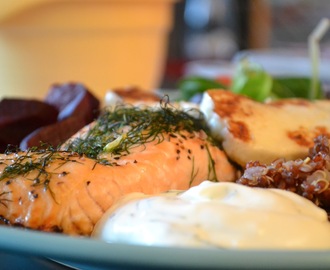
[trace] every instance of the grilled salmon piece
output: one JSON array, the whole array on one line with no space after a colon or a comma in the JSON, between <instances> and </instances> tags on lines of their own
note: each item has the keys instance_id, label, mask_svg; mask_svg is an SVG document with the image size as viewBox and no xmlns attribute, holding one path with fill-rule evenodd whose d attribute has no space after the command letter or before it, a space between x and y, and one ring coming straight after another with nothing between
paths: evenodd
<instances>
[{"instance_id":1,"label":"grilled salmon piece","mask_svg":"<svg viewBox=\"0 0 330 270\"><path fill-rule=\"evenodd\" d=\"M133 192L142 192L148 194L155 194L172 189L184 190L205 180L222 181L234 181L236 177L235 170L228 160L226 156L212 141L202 129L191 130L193 119L185 114L181 116L183 122L173 120L178 117L173 110L157 112L129 108L120 110L122 115L118 112L110 112L96 121L89 131L83 133L85 138L77 138L70 143L66 151L48 149L4 154L0 155L0 215L5 223L46 231L58 231L72 235L90 235L95 224L109 207L124 195ZM110 139L110 143L101 146L102 151L95 151L101 144L113 135L118 137ZM144 122L146 126L139 130ZM173 121L177 124L172 127ZM197 118L196 123L201 123ZM82 146L87 143L87 148ZM130 116L135 120L129 120ZM120 121L121 117L125 125Z\"/></svg>"},{"instance_id":2,"label":"grilled salmon piece","mask_svg":"<svg viewBox=\"0 0 330 270\"><path fill-rule=\"evenodd\" d=\"M201 103L201 110L206 116L211 127L213 134L223 141L223 147L229 158L244 167L247 162L257 160L263 163L269 163L278 158L294 159L307 157L309 148L313 146L313 139L319 135L330 135L330 100L322 100L310 101L303 99L285 99L264 103L257 102L247 97L224 90L209 90L205 94Z\"/></svg>"},{"instance_id":3,"label":"grilled salmon piece","mask_svg":"<svg viewBox=\"0 0 330 270\"><path fill-rule=\"evenodd\" d=\"M54 152L47 150L40 152L22 152L8 155L4 154L0 157L2 174L0 184L0 216L10 224L46 231L59 231L73 235L89 235L92 231L95 224L106 210L115 202L124 195L133 192L142 192L148 194L155 194L172 189L184 190L200 183L204 180L209 179L220 181L232 181L235 177L234 169L228 162L223 152L200 137L182 139L181 135L174 139L173 134L166 136L165 140L160 143L152 142L137 148L129 155L111 160L109 165L101 164L92 159L68 152Z\"/></svg>"}]
</instances>

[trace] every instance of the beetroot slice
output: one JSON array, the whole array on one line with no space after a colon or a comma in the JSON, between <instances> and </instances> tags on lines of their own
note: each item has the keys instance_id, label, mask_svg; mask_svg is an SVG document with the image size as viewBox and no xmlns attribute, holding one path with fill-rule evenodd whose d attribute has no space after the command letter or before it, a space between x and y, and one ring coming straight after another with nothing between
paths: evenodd
<instances>
[{"instance_id":1,"label":"beetroot slice","mask_svg":"<svg viewBox=\"0 0 330 270\"><path fill-rule=\"evenodd\" d=\"M57 118L58 122L47 126L42 127L34 131L23 139L20 145L21 150L25 150L34 146L41 147L41 144L50 145L56 147L63 143L83 127L94 120L98 116L100 103L98 99L82 84L74 83L68 83L64 84L54 84L50 89L45 99L45 102L55 107L60 111Z\"/></svg>"},{"instance_id":2,"label":"beetroot slice","mask_svg":"<svg viewBox=\"0 0 330 270\"><path fill-rule=\"evenodd\" d=\"M81 117L77 116L72 116L57 122L53 124L42 127L34 131L27 136L21 141L20 146L20 150L26 150L34 146L42 148L52 146L57 147L63 143L78 131L84 126L84 121Z\"/></svg>"},{"instance_id":3,"label":"beetroot slice","mask_svg":"<svg viewBox=\"0 0 330 270\"><path fill-rule=\"evenodd\" d=\"M41 101L35 100L31 100L12 98L6 98L0 101L0 150L2 151L6 150L8 144L18 146L23 138L34 130L40 127L53 123L57 121L58 113L58 109L51 104L47 104Z\"/></svg>"},{"instance_id":4,"label":"beetroot slice","mask_svg":"<svg viewBox=\"0 0 330 270\"><path fill-rule=\"evenodd\" d=\"M79 116L83 118L86 124L94 120L97 116L99 112L100 101L82 84L76 83L67 83L65 84L54 84L50 89L45 99L45 102L54 106L59 109L58 121L62 120L70 116Z\"/></svg>"}]
</instances>

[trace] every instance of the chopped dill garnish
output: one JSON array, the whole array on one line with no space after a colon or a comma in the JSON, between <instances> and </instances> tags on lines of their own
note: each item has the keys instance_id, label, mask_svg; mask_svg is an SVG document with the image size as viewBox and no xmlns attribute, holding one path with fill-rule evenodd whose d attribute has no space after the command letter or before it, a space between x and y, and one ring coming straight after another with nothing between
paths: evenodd
<instances>
[{"instance_id":1,"label":"chopped dill garnish","mask_svg":"<svg viewBox=\"0 0 330 270\"><path fill-rule=\"evenodd\" d=\"M66 150L76 152L80 154L84 154L90 158L97 159L100 153L110 153L114 156L120 156L124 154L129 154L131 148L143 145L149 142L161 143L164 139L164 133L170 134L185 131L191 133L202 130L208 134L210 133L202 113L196 109L192 109L185 111L175 108L164 98L160 103L160 107L156 108L152 107L138 107L125 104L118 105L114 108L105 108L93 126L88 131L85 136L75 139L65 146Z\"/></svg>"},{"instance_id":2,"label":"chopped dill garnish","mask_svg":"<svg viewBox=\"0 0 330 270\"><path fill-rule=\"evenodd\" d=\"M1 197L4 196L12 192L1 192L0 195L0 204L6 207L7 207L7 203L10 202L11 202L11 200L4 198Z\"/></svg>"},{"instance_id":3,"label":"chopped dill garnish","mask_svg":"<svg viewBox=\"0 0 330 270\"><path fill-rule=\"evenodd\" d=\"M184 140L195 137L195 132L201 132L206 135L205 139L211 143L216 145L216 141L211 137L209 129L202 113L196 109L192 109L184 111L176 108L169 104L168 99L163 99L160 103L160 107L138 107L125 104L118 105L114 108L105 108L99 117L82 137L78 137L57 148L49 146L40 148L33 147L24 152L17 149L8 148L0 160L0 164L7 164L0 174L0 181L6 180L9 186L13 178L20 176L31 182L31 188L41 187L49 192L56 202L55 195L50 187L50 183L52 176L55 172L64 177L68 172L51 171L49 165L56 160L58 165L57 169L68 162L79 162L75 157L84 155L95 160L95 164L114 165L105 157L99 154L110 153L115 159L128 154L132 148L142 146L150 142L160 143L166 138L165 135L176 139L182 144ZM214 163L210 152L206 144L206 147L209 163L208 167L210 180L217 181ZM192 163L191 179L189 184L191 185L197 176L199 170L195 163L195 158L190 156L192 150L188 149L188 158ZM6 192L0 193L0 204L5 205L10 201L5 198ZM175 151L179 160L180 155L180 150ZM34 194L32 189L32 194L37 200L38 194ZM201 145L202 150L205 146Z\"/></svg>"},{"instance_id":4,"label":"chopped dill garnish","mask_svg":"<svg viewBox=\"0 0 330 270\"><path fill-rule=\"evenodd\" d=\"M25 175L31 171L35 170L39 171L37 175L33 180L35 184L39 184L41 182L40 178L47 178L47 173L45 170L45 168L51 160L56 153L54 149L44 150L39 150L33 147L26 152L21 152L14 160L11 156L7 159L15 161L11 164L6 166L0 175L0 181L7 178L11 178L15 177L19 175ZM6 154L10 154L18 152L11 152L6 151Z\"/></svg>"},{"instance_id":5,"label":"chopped dill garnish","mask_svg":"<svg viewBox=\"0 0 330 270\"><path fill-rule=\"evenodd\" d=\"M207 152L209 158L208 169L208 178L209 180L214 182L218 182L215 166L215 163L212 157L210 150L208 146L206 146Z\"/></svg>"},{"instance_id":6,"label":"chopped dill garnish","mask_svg":"<svg viewBox=\"0 0 330 270\"><path fill-rule=\"evenodd\" d=\"M72 153L66 153L66 155L56 149L49 147L46 149L40 149L36 147L33 147L28 150L24 152L8 148L5 153L2 159L0 159L0 163L8 163L5 161L10 161L10 164L4 167L0 175L0 181L7 179L9 179L7 183L10 184L12 179L16 177L21 176L26 178L26 180L31 181L31 187L42 186L44 190L49 190L53 197L55 196L52 191L49 187L50 180L53 173L48 170L47 168L49 164L56 160L60 161L58 167L60 167L67 162L72 161L76 162L70 158L78 154ZM0 199L0 203L3 203L3 199ZM34 172L33 175L29 173Z\"/></svg>"},{"instance_id":7,"label":"chopped dill garnish","mask_svg":"<svg viewBox=\"0 0 330 270\"><path fill-rule=\"evenodd\" d=\"M196 172L195 169L195 160L193 156L192 163L192 168L190 180L189 185L189 187L191 187L193 182L194 182L195 179L198 173L198 169Z\"/></svg>"}]
</instances>

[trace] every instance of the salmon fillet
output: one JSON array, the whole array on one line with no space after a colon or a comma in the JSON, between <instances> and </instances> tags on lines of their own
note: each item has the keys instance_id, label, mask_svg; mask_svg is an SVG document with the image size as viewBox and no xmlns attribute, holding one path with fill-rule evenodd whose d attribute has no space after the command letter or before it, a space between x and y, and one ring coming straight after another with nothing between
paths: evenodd
<instances>
[{"instance_id":1,"label":"salmon fillet","mask_svg":"<svg viewBox=\"0 0 330 270\"><path fill-rule=\"evenodd\" d=\"M58 149L30 150L22 152L15 152L0 155L0 215L5 223L45 231L57 231L72 235L90 235L97 221L102 217L103 213L124 195L133 192L142 192L148 194L155 194L172 189L185 190L200 183L205 180L220 181L235 181L235 170L228 161L226 155L210 139L204 131L197 128L193 130L183 126L178 122L173 130L159 129L159 133L154 138L129 144L134 139L129 131L142 125L136 120L147 121L140 114L134 121L128 122L129 111L123 111L125 123L119 124L117 130L111 129L118 139L111 139L109 144L101 147L110 151L99 151L96 157L88 151L79 152L81 145L87 142L91 144L89 149L93 149L106 137L111 137L110 131L106 128L120 122L117 117L115 122L107 121L102 117L84 137L67 147L66 152ZM145 135L153 131L153 123L150 118L148 124L140 132ZM163 125L162 119L157 117L157 128ZM96 140L94 145L88 139ZM170 112L161 112L167 114L174 117ZM152 118L153 111L147 113ZM192 121L189 117L184 121ZM101 133L95 136L96 131ZM113 112L108 115L113 116Z\"/></svg>"}]
</instances>

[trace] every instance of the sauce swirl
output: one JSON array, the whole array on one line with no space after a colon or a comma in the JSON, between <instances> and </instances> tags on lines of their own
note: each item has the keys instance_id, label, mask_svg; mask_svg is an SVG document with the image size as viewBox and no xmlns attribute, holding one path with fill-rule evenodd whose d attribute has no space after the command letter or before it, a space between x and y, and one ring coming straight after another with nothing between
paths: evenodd
<instances>
[{"instance_id":1,"label":"sauce swirl","mask_svg":"<svg viewBox=\"0 0 330 270\"><path fill-rule=\"evenodd\" d=\"M253 188L234 183L217 183L206 181L201 184L186 191L173 191L156 196L149 196L139 193L135 193L128 196L120 203L109 210L95 227L93 236L109 242L118 242L147 245L210 248L249 249L325 249L330 248L330 225L325 211L315 205L310 201L298 195L288 191L276 189Z\"/></svg>"}]
</instances>

